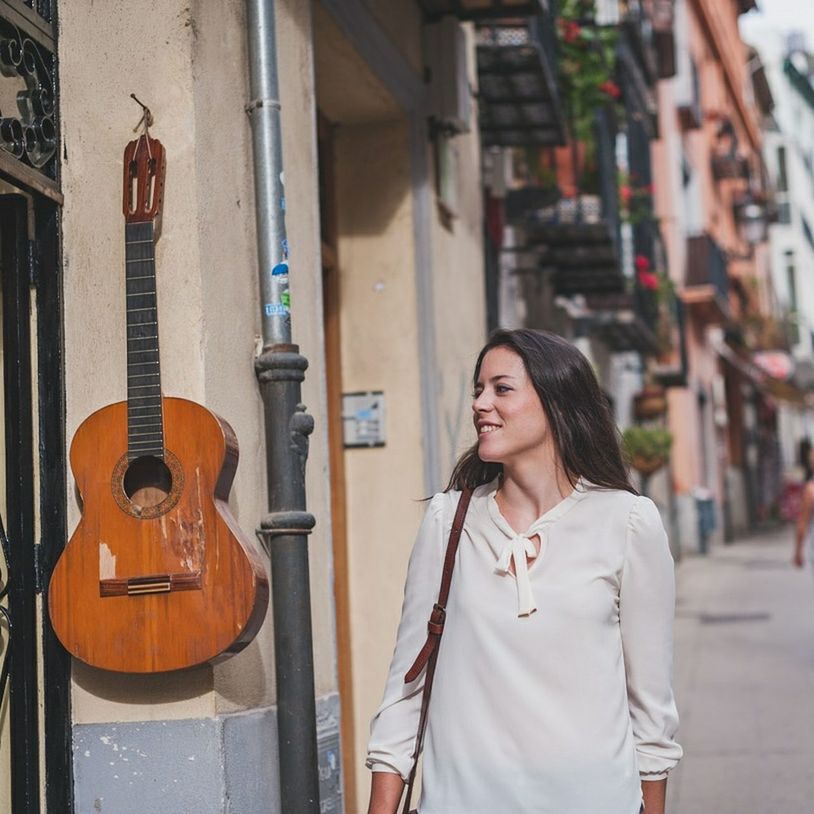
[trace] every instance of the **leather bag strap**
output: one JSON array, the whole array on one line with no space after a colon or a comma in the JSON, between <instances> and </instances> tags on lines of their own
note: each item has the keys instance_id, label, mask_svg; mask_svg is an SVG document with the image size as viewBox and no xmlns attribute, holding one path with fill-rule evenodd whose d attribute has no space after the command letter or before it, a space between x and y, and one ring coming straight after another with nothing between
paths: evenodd
<instances>
[{"instance_id":1,"label":"leather bag strap","mask_svg":"<svg viewBox=\"0 0 814 814\"><path fill-rule=\"evenodd\" d=\"M405 684L414 681L426 667L419 722L413 755L413 765L408 782L402 810L402 814L409 814L419 757L422 750L427 721L429 705L439 646L445 623L446 609L457 550L473 489L466 487L461 494L447 544L438 599L433 608L428 623L428 635L425 643L413 664L405 675Z\"/></svg>"}]
</instances>

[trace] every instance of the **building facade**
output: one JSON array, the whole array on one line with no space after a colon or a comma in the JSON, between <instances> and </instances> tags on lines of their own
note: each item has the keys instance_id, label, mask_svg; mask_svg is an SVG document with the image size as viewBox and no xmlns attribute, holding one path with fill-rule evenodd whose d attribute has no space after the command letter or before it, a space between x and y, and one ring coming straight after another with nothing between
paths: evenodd
<instances>
[{"instance_id":1,"label":"building facade","mask_svg":"<svg viewBox=\"0 0 814 814\"><path fill-rule=\"evenodd\" d=\"M10 546L4 547L14 648L2 742L4 810L95 811L273 812L280 810L273 627L271 613L251 646L224 662L181 672L138 675L105 671L68 659L55 640L47 615L48 575L81 513L66 447L86 416L126 394L123 181L122 153L143 113L132 93L152 111L151 135L163 143L167 158L161 230L155 253L163 393L197 401L229 420L242 451L228 505L246 537L251 538L268 507L262 407L254 370L260 327L249 88L245 3L29 3L13 0L0 4L6 54L21 48L20 66L3 63L4 115L12 113L15 93L26 86L29 59L45 59L57 114L21 111L20 122L32 131L31 152L15 155L12 120L3 118L3 325L5 459L3 516ZM472 363L486 332L479 135L468 79L475 74L472 30L455 29L458 62L438 69L458 90L456 128L430 127L434 106L425 77L426 10L413 2L285 2L276 5L293 335L309 362L302 397L315 422L307 464L308 507L317 519L309 549L322 811L361 811L367 783L361 763L368 723L381 691L400 603L402 577L425 497L440 488L457 453L470 441L467 413Z\"/></svg>"},{"instance_id":2,"label":"building facade","mask_svg":"<svg viewBox=\"0 0 814 814\"><path fill-rule=\"evenodd\" d=\"M670 476L676 503L676 523L684 551L704 551L710 542L731 537L756 521L751 511L758 490L755 454L762 390L748 363L754 349L741 331L748 323L762 324L771 314L773 296L765 235L747 233L745 213L752 203L765 224L766 181L761 152L761 113L751 89L750 58L738 32L738 16L752 7L750 2L709 3L704 0L675 0L676 76L658 87L662 127L655 149L657 209L664 233L671 279L681 302L681 355L676 354L671 369L681 371L677 379L669 380L670 426L674 439ZM775 443L776 428L767 426L767 446Z\"/></svg>"},{"instance_id":3,"label":"building facade","mask_svg":"<svg viewBox=\"0 0 814 814\"><path fill-rule=\"evenodd\" d=\"M765 75L775 101L774 110L764 129L764 156L776 195L777 218L770 228L771 264L774 288L785 327L790 351L794 361L793 380L804 393L811 390L814 317L814 287L807 270L814 267L814 178L812 161L814 157L814 93L812 89L812 58L798 35L787 36L759 28L751 31L751 39L765 68ZM806 466L800 455L800 442L812 434L810 405L806 402L796 405L782 405L779 412L784 470L788 476L800 477L799 466Z\"/></svg>"}]
</instances>

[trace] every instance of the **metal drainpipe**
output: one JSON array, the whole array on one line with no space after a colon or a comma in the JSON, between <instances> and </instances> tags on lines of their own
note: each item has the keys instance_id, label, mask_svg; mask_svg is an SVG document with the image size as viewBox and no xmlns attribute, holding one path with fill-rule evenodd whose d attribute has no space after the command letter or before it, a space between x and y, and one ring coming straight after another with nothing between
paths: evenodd
<instances>
[{"instance_id":1,"label":"metal drainpipe","mask_svg":"<svg viewBox=\"0 0 814 814\"><path fill-rule=\"evenodd\" d=\"M285 205L276 47L274 0L246 0L251 101L247 107L252 128L263 352L254 361L264 407L269 512L261 521L257 533L270 555L275 652L281 810L287 814L319 814L319 791L315 699L307 537L316 520L306 511L305 468L313 422L301 401L301 386L308 363L291 340L290 304L288 285L288 247L285 228Z\"/></svg>"}]
</instances>

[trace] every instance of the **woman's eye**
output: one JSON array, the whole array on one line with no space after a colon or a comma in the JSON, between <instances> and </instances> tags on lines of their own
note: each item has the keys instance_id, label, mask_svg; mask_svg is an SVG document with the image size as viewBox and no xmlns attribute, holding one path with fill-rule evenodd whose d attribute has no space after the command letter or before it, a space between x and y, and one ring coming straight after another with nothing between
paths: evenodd
<instances>
[{"instance_id":1,"label":"woman's eye","mask_svg":"<svg viewBox=\"0 0 814 814\"><path fill-rule=\"evenodd\" d=\"M512 389L508 387L503 385L497 385L494 390L498 393L506 393L508 392Z\"/></svg>"}]
</instances>

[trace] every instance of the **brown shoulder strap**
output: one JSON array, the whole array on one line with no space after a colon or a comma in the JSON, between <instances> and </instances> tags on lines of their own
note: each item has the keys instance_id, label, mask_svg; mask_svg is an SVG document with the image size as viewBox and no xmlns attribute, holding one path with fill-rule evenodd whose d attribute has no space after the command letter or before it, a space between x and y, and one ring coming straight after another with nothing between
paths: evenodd
<instances>
[{"instance_id":1,"label":"brown shoulder strap","mask_svg":"<svg viewBox=\"0 0 814 814\"><path fill-rule=\"evenodd\" d=\"M456 554L468 507L472 494L472 489L467 487L462 492L460 497L447 544L438 599L432 610L428 624L428 637L415 661L405 676L405 683L414 682L426 665L425 681L423 689L420 716L413 757L413 765L409 779L403 807L403 814L409 814L418 761L421 753L426 726L428 710L440 640L443 633L446 611Z\"/></svg>"}]
</instances>

